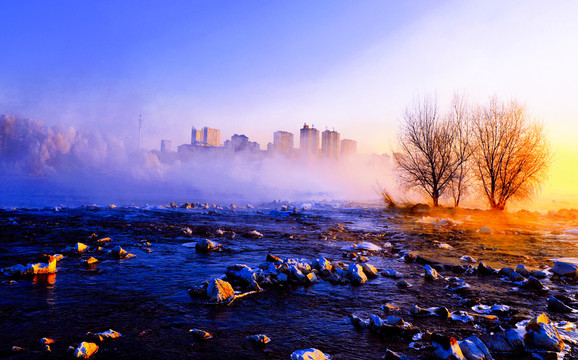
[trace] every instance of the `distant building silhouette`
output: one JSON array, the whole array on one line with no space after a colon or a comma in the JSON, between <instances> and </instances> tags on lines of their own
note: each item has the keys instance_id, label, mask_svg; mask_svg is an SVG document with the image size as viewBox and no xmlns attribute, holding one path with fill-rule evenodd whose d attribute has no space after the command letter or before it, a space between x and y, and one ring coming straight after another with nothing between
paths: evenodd
<instances>
[{"instance_id":1,"label":"distant building silhouette","mask_svg":"<svg viewBox=\"0 0 578 360\"><path fill-rule=\"evenodd\" d=\"M317 155L319 151L319 131L311 126L311 128L305 123L303 127L300 131L300 152L303 154L313 155Z\"/></svg>"},{"instance_id":2,"label":"distant building silhouette","mask_svg":"<svg viewBox=\"0 0 578 360\"><path fill-rule=\"evenodd\" d=\"M324 157L328 158L332 158L336 159L339 158L340 150L340 134L336 131L325 130L322 134L322 142L321 153Z\"/></svg>"},{"instance_id":3,"label":"distant building silhouette","mask_svg":"<svg viewBox=\"0 0 578 360\"><path fill-rule=\"evenodd\" d=\"M256 142L251 142L247 136L243 135L234 134L230 140L226 140L224 146L226 148L232 150L236 152L241 151L260 151L260 145Z\"/></svg>"},{"instance_id":4,"label":"distant building silhouette","mask_svg":"<svg viewBox=\"0 0 578 360\"><path fill-rule=\"evenodd\" d=\"M292 154L294 147L294 134L284 131L278 131L274 133L273 151L280 153Z\"/></svg>"},{"instance_id":5,"label":"distant building silhouette","mask_svg":"<svg viewBox=\"0 0 578 360\"><path fill-rule=\"evenodd\" d=\"M191 145L198 146L211 146L216 147L220 146L220 130L211 128L205 127L201 130L197 130L194 126L191 133Z\"/></svg>"},{"instance_id":6,"label":"distant building silhouette","mask_svg":"<svg viewBox=\"0 0 578 360\"><path fill-rule=\"evenodd\" d=\"M353 140L347 139L342 139L341 142L341 147L340 151L342 157L346 157L357 153L357 142Z\"/></svg>"},{"instance_id":7,"label":"distant building silhouette","mask_svg":"<svg viewBox=\"0 0 578 360\"><path fill-rule=\"evenodd\" d=\"M172 143L170 140L161 140L160 151L163 152L169 152L171 151L171 147Z\"/></svg>"}]
</instances>

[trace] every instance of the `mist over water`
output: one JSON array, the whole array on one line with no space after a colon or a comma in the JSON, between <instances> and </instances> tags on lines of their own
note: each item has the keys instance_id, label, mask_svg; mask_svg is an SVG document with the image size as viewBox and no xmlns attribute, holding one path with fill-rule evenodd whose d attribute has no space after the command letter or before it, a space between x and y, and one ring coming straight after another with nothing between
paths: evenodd
<instances>
[{"instance_id":1,"label":"mist over water","mask_svg":"<svg viewBox=\"0 0 578 360\"><path fill-rule=\"evenodd\" d=\"M339 160L316 158L290 158L279 155L244 152L201 152L183 156L177 153L161 153L157 151L139 151L130 148L118 137L98 131L62 126L48 127L39 121L2 116L0 120L0 180L3 185L0 189L0 206L7 207L75 206L88 204L105 205L161 205L173 202L251 203L272 201L278 199L292 201L321 200L373 200L378 197L374 189L377 183L391 185L391 160L388 156L359 155Z\"/></svg>"}]
</instances>

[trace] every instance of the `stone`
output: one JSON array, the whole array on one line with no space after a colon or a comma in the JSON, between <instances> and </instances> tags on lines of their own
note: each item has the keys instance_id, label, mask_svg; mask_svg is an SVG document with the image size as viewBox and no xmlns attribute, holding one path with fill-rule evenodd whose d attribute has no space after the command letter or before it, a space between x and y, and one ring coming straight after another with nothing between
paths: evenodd
<instances>
[{"instance_id":1,"label":"stone","mask_svg":"<svg viewBox=\"0 0 578 360\"><path fill-rule=\"evenodd\" d=\"M405 280L401 279L395 283L396 286L400 288L408 288L414 286Z\"/></svg>"},{"instance_id":2,"label":"stone","mask_svg":"<svg viewBox=\"0 0 578 360\"><path fill-rule=\"evenodd\" d=\"M495 231L491 228L486 226L482 226L479 230L479 233L484 234L491 234Z\"/></svg>"},{"instance_id":3,"label":"stone","mask_svg":"<svg viewBox=\"0 0 578 360\"><path fill-rule=\"evenodd\" d=\"M276 264L280 264L283 263L283 260L280 258L274 255L270 254L268 254L266 258L266 261L269 262Z\"/></svg>"},{"instance_id":4,"label":"stone","mask_svg":"<svg viewBox=\"0 0 578 360\"><path fill-rule=\"evenodd\" d=\"M381 309L385 312L389 312L397 310L399 310L399 307L396 306L391 304L385 304L381 306Z\"/></svg>"},{"instance_id":5,"label":"stone","mask_svg":"<svg viewBox=\"0 0 578 360\"><path fill-rule=\"evenodd\" d=\"M352 315L351 313L349 318L351 323L354 327L358 329L362 329L368 326L368 323L360 318L353 314Z\"/></svg>"},{"instance_id":6,"label":"stone","mask_svg":"<svg viewBox=\"0 0 578 360\"><path fill-rule=\"evenodd\" d=\"M255 334L257 335L248 336L247 339L254 344L259 345L264 345L270 342L271 340L267 335L261 334Z\"/></svg>"},{"instance_id":7,"label":"stone","mask_svg":"<svg viewBox=\"0 0 578 360\"><path fill-rule=\"evenodd\" d=\"M425 265L424 267L425 271L425 275L424 275L426 280L437 280L439 276L438 272L429 265Z\"/></svg>"},{"instance_id":8,"label":"stone","mask_svg":"<svg viewBox=\"0 0 578 360\"><path fill-rule=\"evenodd\" d=\"M380 251L381 249L381 247L372 243L368 242L364 242L357 244L355 248L356 250L375 251Z\"/></svg>"},{"instance_id":9,"label":"stone","mask_svg":"<svg viewBox=\"0 0 578 360\"><path fill-rule=\"evenodd\" d=\"M403 274L395 270L390 269L386 269L381 272L381 275L385 277L396 278L402 278L403 276Z\"/></svg>"},{"instance_id":10,"label":"stone","mask_svg":"<svg viewBox=\"0 0 578 360\"><path fill-rule=\"evenodd\" d=\"M470 256L465 255L461 257L460 256L460 260L464 261L465 262L472 263L476 263L477 261L476 259Z\"/></svg>"},{"instance_id":11,"label":"stone","mask_svg":"<svg viewBox=\"0 0 578 360\"><path fill-rule=\"evenodd\" d=\"M317 283L319 281L315 273L312 272L308 274L307 273L306 278L308 283L311 284Z\"/></svg>"},{"instance_id":12,"label":"stone","mask_svg":"<svg viewBox=\"0 0 578 360\"><path fill-rule=\"evenodd\" d=\"M280 282L284 283L288 281L288 277L287 275L283 273L279 273L278 275L277 273L277 280Z\"/></svg>"},{"instance_id":13,"label":"stone","mask_svg":"<svg viewBox=\"0 0 578 360\"><path fill-rule=\"evenodd\" d=\"M99 260L93 257L88 258L90 259L85 259L81 260L81 263L84 265L88 266L96 264L98 261Z\"/></svg>"},{"instance_id":14,"label":"stone","mask_svg":"<svg viewBox=\"0 0 578 360\"><path fill-rule=\"evenodd\" d=\"M527 332L524 336L524 342L527 348L558 352L564 350L564 342L554 325L549 323L549 320L545 314L542 314L531 321L526 327Z\"/></svg>"},{"instance_id":15,"label":"stone","mask_svg":"<svg viewBox=\"0 0 578 360\"><path fill-rule=\"evenodd\" d=\"M513 329L507 329L506 331L494 333L494 334L481 335L480 339L487 347L491 352L504 353L514 353L518 352L523 351L525 347L523 339L517 331Z\"/></svg>"},{"instance_id":16,"label":"stone","mask_svg":"<svg viewBox=\"0 0 578 360\"><path fill-rule=\"evenodd\" d=\"M253 270L249 267L245 265L241 264L236 264L228 267L226 271L226 275L228 279L233 279L242 281L244 285L249 285L257 281L257 276Z\"/></svg>"},{"instance_id":17,"label":"stone","mask_svg":"<svg viewBox=\"0 0 578 360\"><path fill-rule=\"evenodd\" d=\"M387 324L386 323L386 322L382 320L379 316L371 314L369 318L369 329L373 332L378 332L381 327Z\"/></svg>"},{"instance_id":18,"label":"stone","mask_svg":"<svg viewBox=\"0 0 578 360\"><path fill-rule=\"evenodd\" d=\"M113 257L117 259L122 259L127 257L128 253L118 245L117 245L110 252Z\"/></svg>"},{"instance_id":19,"label":"stone","mask_svg":"<svg viewBox=\"0 0 578 360\"><path fill-rule=\"evenodd\" d=\"M197 242L194 249L200 252L209 252L215 249L216 246L211 240L207 239L202 239Z\"/></svg>"},{"instance_id":20,"label":"stone","mask_svg":"<svg viewBox=\"0 0 578 360\"><path fill-rule=\"evenodd\" d=\"M521 275L527 278L528 277L531 275L531 271L530 271L522 264L518 264L516 268L516 272Z\"/></svg>"},{"instance_id":21,"label":"stone","mask_svg":"<svg viewBox=\"0 0 578 360\"><path fill-rule=\"evenodd\" d=\"M259 232L257 230L253 230L248 233L248 237L253 238L259 239L263 238L263 235Z\"/></svg>"},{"instance_id":22,"label":"stone","mask_svg":"<svg viewBox=\"0 0 578 360\"><path fill-rule=\"evenodd\" d=\"M371 277L374 278L378 276L378 272L376 268L372 265L367 263L362 263L361 266L363 270L367 277Z\"/></svg>"},{"instance_id":23,"label":"stone","mask_svg":"<svg viewBox=\"0 0 578 360\"><path fill-rule=\"evenodd\" d=\"M426 316L433 315L431 314L433 313L428 310L420 307L416 305L414 305L409 311L410 315L417 316Z\"/></svg>"},{"instance_id":24,"label":"stone","mask_svg":"<svg viewBox=\"0 0 578 360\"><path fill-rule=\"evenodd\" d=\"M57 258L52 256L48 256L48 263L43 263L27 264L26 266L19 264L10 267L4 268L1 272L9 276L15 276L13 277L24 276L40 275L42 274L47 275L56 273Z\"/></svg>"},{"instance_id":25,"label":"stone","mask_svg":"<svg viewBox=\"0 0 578 360\"><path fill-rule=\"evenodd\" d=\"M433 310L433 313L440 317L444 319L448 319L451 317L451 313L450 312L447 308L442 306L443 307L439 307Z\"/></svg>"},{"instance_id":26,"label":"stone","mask_svg":"<svg viewBox=\"0 0 578 360\"><path fill-rule=\"evenodd\" d=\"M64 253L75 254L83 253L84 251L88 249L88 246L80 242L76 244L76 245L68 247L63 250Z\"/></svg>"},{"instance_id":27,"label":"stone","mask_svg":"<svg viewBox=\"0 0 578 360\"><path fill-rule=\"evenodd\" d=\"M40 341L42 345L47 345L54 344L54 340L49 338L42 338Z\"/></svg>"},{"instance_id":28,"label":"stone","mask_svg":"<svg viewBox=\"0 0 578 360\"><path fill-rule=\"evenodd\" d=\"M568 306L558 299L552 296L550 296L547 301L547 306L549 311L560 313L573 313L578 312L578 310Z\"/></svg>"},{"instance_id":29,"label":"stone","mask_svg":"<svg viewBox=\"0 0 578 360\"><path fill-rule=\"evenodd\" d=\"M578 264L571 263L567 262L557 261L554 266L551 270L553 273L559 276L566 277L577 278L578 276Z\"/></svg>"},{"instance_id":30,"label":"stone","mask_svg":"<svg viewBox=\"0 0 578 360\"><path fill-rule=\"evenodd\" d=\"M333 267L327 258L321 257L318 258L313 260L312 265L312 266L320 271L321 271L324 276L329 276L329 275L333 269Z\"/></svg>"},{"instance_id":31,"label":"stone","mask_svg":"<svg viewBox=\"0 0 578 360\"><path fill-rule=\"evenodd\" d=\"M473 336L458 342L463 354L467 360L493 360L489 350L485 344L478 338Z\"/></svg>"},{"instance_id":32,"label":"stone","mask_svg":"<svg viewBox=\"0 0 578 360\"><path fill-rule=\"evenodd\" d=\"M330 359L330 357L319 350L314 348L308 348L310 349L298 350L296 351L291 354L291 360L326 360Z\"/></svg>"},{"instance_id":33,"label":"stone","mask_svg":"<svg viewBox=\"0 0 578 360\"><path fill-rule=\"evenodd\" d=\"M457 341L454 337L440 336L442 335L432 334L431 339L432 341L433 353L438 359L449 360L466 360Z\"/></svg>"},{"instance_id":34,"label":"stone","mask_svg":"<svg viewBox=\"0 0 578 360\"><path fill-rule=\"evenodd\" d=\"M359 285L363 284L367 281L367 277L363 271L363 269L360 265L356 264L351 264L353 265L350 265L347 272L347 276L351 282L352 284Z\"/></svg>"},{"instance_id":35,"label":"stone","mask_svg":"<svg viewBox=\"0 0 578 360\"><path fill-rule=\"evenodd\" d=\"M12 352L15 353L24 352L25 350L24 348L17 346L13 346L11 349Z\"/></svg>"},{"instance_id":36,"label":"stone","mask_svg":"<svg viewBox=\"0 0 578 360\"><path fill-rule=\"evenodd\" d=\"M88 359L98 351L99 347L99 346L94 343L88 342L82 342L76 349L74 352L73 356L76 358L83 359Z\"/></svg>"},{"instance_id":37,"label":"stone","mask_svg":"<svg viewBox=\"0 0 578 360\"><path fill-rule=\"evenodd\" d=\"M121 337L121 334L111 329L108 330L103 332L97 333L88 332L86 335L89 338L95 341L103 342L104 341L117 339L117 338Z\"/></svg>"},{"instance_id":38,"label":"stone","mask_svg":"<svg viewBox=\"0 0 578 360\"><path fill-rule=\"evenodd\" d=\"M485 262L480 262L477 269L478 269L478 273L481 275L491 275L496 273L496 270L490 266L484 263Z\"/></svg>"},{"instance_id":39,"label":"stone","mask_svg":"<svg viewBox=\"0 0 578 360\"><path fill-rule=\"evenodd\" d=\"M383 357L384 360L413 360L415 359L411 357L406 355L391 351L390 349L387 349L385 354Z\"/></svg>"},{"instance_id":40,"label":"stone","mask_svg":"<svg viewBox=\"0 0 578 360\"><path fill-rule=\"evenodd\" d=\"M525 290L540 292L548 290L548 288L543 285L540 280L539 280L532 276L529 276L527 280L523 282L521 286L520 287Z\"/></svg>"},{"instance_id":41,"label":"stone","mask_svg":"<svg viewBox=\"0 0 578 360\"><path fill-rule=\"evenodd\" d=\"M221 279L214 279L209 282L207 289L207 295L210 302L219 304L220 303L227 303L233 300L235 296L234 291L230 283Z\"/></svg>"},{"instance_id":42,"label":"stone","mask_svg":"<svg viewBox=\"0 0 578 360\"><path fill-rule=\"evenodd\" d=\"M199 329L190 329L189 332L191 334L197 339L200 340L207 340L212 338L213 336L209 332Z\"/></svg>"}]
</instances>

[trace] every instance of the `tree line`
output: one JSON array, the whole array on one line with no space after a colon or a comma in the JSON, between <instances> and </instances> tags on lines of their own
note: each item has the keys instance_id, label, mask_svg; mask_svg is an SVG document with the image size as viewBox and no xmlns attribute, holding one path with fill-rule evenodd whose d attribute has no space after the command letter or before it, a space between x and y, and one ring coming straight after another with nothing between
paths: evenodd
<instances>
[{"instance_id":1,"label":"tree line","mask_svg":"<svg viewBox=\"0 0 578 360\"><path fill-rule=\"evenodd\" d=\"M455 95L447 111L440 111L436 99L431 96L418 97L412 105L407 107L402 118L398 140L398 151L393 154L399 173L402 187L416 191L430 199L434 207L439 206L442 200L451 201L456 208L465 196L479 194L484 196L492 209L503 210L511 199L526 199L536 194L547 175L552 158L552 153L542 125L529 116L524 105L516 101L504 102L495 97L482 105L470 105L464 95Z\"/></svg>"}]
</instances>

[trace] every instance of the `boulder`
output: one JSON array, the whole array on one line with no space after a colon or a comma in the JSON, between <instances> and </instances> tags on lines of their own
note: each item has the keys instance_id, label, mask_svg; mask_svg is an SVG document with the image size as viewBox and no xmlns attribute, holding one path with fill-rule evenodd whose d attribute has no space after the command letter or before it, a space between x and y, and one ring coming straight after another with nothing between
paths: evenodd
<instances>
[{"instance_id":1,"label":"boulder","mask_svg":"<svg viewBox=\"0 0 578 360\"><path fill-rule=\"evenodd\" d=\"M88 342L82 342L79 346L74 352L73 356L76 358L83 359L88 359L99 350L99 346L94 343Z\"/></svg>"},{"instance_id":2,"label":"boulder","mask_svg":"<svg viewBox=\"0 0 578 360\"><path fill-rule=\"evenodd\" d=\"M484 263L485 262L480 262L477 269L478 269L478 273L481 275L491 275L496 273L496 270L490 266Z\"/></svg>"},{"instance_id":3,"label":"boulder","mask_svg":"<svg viewBox=\"0 0 578 360\"><path fill-rule=\"evenodd\" d=\"M88 249L88 246L80 242L76 244L76 245L68 247L63 250L64 253L75 254L83 253L84 251Z\"/></svg>"},{"instance_id":4,"label":"boulder","mask_svg":"<svg viewBox=\"0 0 578 360\"><path fill-rule=\"evenodd\" d=\"M516 330L512 329L507 329L506 331L494 333L495 334L481 335L480 340L484 343L491 352L504 353L516 353L524 350L524 342L521 336Z\"/></svg>"},{"instance_id":5,"label":"boulder","mask_svg":"<svg viewBox=\"0 0 578 360\"><path fill-rule=\"evenodd\" d=\"M527 278L528 277L531 275L531 271L526 268L523 264L518 264L516 268L516 272L521 275Z\"/></svg>"},{"instance_id":6,"label":"boulder","mask_svg":"<svg viewBox=\"0 0 578 360\"><path fill-rule=\"evenodd\" d=\"M118 245L112 249L110 253L114 258L118 259L122 259L127 257L128 253Z\"/></svg>"},{"instance_id":7,"label":"boulder","mask_svg":"<svg viewBox=\"0 0 578 360\"><path fill-rule=\"evenodd\" d=\"M458 343L463 354L467 360L493 360L489 350L485 344L478 338L474 336L462 340L458 342Z\"/></svg>"},{"instance_id":8,"label":"boulder","mask_svg":"<svg viewBox=\"0 0 578 360\"><path fill-rule=\"evenodd\" d=\"M190 329L189 332L190 333L198 340L207 340L212 338L213 336L209 332L199 329Z\"/></svg>"},{"instance_id":9,"label":"boulder","mask_svg":"<svg viewBox=\"0 0 578 360\"><path fill-rule=\"evenodd\" d=\"M547 306L549 311L560 313L574 313L578 312L578 310L575 309L567 305L558 299L552 296L550 296L547 301Z\"/></svg>"},{"instance_id":10,"label":"boulder","mask_svg":"<svg viewBox=\"0 0 578 360\"><path fill-rule=\"evenodd\" d=\"M298 350L296 351L291 354L291 360L326 360L330 359L329 355L325 354L319 350L314 348L308 348L310 349Z\"/></svg>"},{"instance_id":11,"label":"boulder","mask_svg":"<svg viewBox=\"0 0 578 360\"><path fill-rule=\"evenodd\" d=\"M363 284L367 281L367 277L363 271L363 269L360 265L356 264L351 264L353 265L350 265L347 272L347 276L351 282L352 284L359 285Z\"/></svg>"},{"instance_id":12,"label":"boulder","mask_svg":"<svg viewBox=\"0 0 578 360\"><path fill-rule=\"evenodd\" d=\"M546 291L549 289L543 285L541 281L534 277L530 275L527 280L522 283L520 287L523 289L531 291L540 292Z\"/></svg>"},{"instance_id":13,"label":"boulder","mask_svg":"<svg viewBox=\"0 0 578 360\"><path fill-rule=\"evenodd\" d=\"M396 278L402 278L403 276L403 274L395 270L390 269L386 269L381 272L381 275L385 277Z\"/></svg>"},{"instance_id":14,"label":"boulder","mask_svg":"<svg viewBox=\"0 0 578 360\"><path fill-rule=\"evenodd\" d=\"M558 352L564 350L564 342L554 325L549 323L549 320L545 314L542 314L531 321L526 327L527 332L524 336L524 342L527 348L533 349Z\"/></svg>"},{"instance_id":15,"label":"boulder","mask_svg":"<svg viewBox=\"0 0 578 360\"><path fill-rule=\"evenodd\" d=\"M42 345L47 345L54 344L54 340L49 338L42 338L40 341Z\"/></svg>"},{"instance_id":16,"label":"boulder","mask_svg":"<svg viewBox=\"0 0 578 360\"><path fill-rule=\"evenodd\" d=\"M215 249L216 246L215 245L211 240L207 239L202 239L198 241L195 246L195 249L200 252L209 252Z\"/></svg>"},{"instance_id":17,"label":"boulder","mask_svg":"<svg viewBox=\"0 0 578 360\"><path fill-rule=\"evenodd\" d=\"M255 272L249 267L245 265L239 264L227 267L226 274L227 278L232 279L238 280L242 281L244 285L249 285L257 281L257 276Z\"/></svg>"},{"instance_id":18,"label":"boulder","mask_svg":"<svg viewBox=\"0 0 578 360\"><path fill-rule=\"evenodd\" d=\"M435 334L432 334L431 339L432 341L433 353L438 359L449 360L466 360L456 339L452 337L443 336Z\"/></svg>"},{"instance_id":19,"label":"boulder","mask_svg":"<svg viewBox=\"0 0 578 360\"><path fill-rule=\"evenodd\" d=\"M215 303L227 303L233 300L235 296L234 291L231 285L226 281L219 279L212 279L207 288L207 295L210 302Z\"/></svg>"},{"instance_id":20,"label":"boulder","mask_svg":"<svg viewBox=\"0 0 578 360\"><path fill-rule=\"evenodd\" d=\"M111 329L108 330L103 332L97 333L88 332L86 335L89 338L95 341L103 342L103 341L116 339L122 336L121 335L121 334Z\"/></svg>"},{"instance_id":21,"label":"boulder","mask_svg":"<svg viewBox=\"0 0 578 360\"><path fill-rule=\"evenodd\" d=\"M1 272L9 276L28 276L44 274L52 274L56 273L56 268L57 258L53 256L48 256L48 263L39 263L23 265L19 264L10 267L4 268Z\"/></svg>"},{"instance_id":22,"label":"boulder","mask_svg":"<svg viewBox=\"0 0 578 360\"><path fill-rule=\"evenodd\" d=\"M425 271L425 279L428 280L437 280L439 276L438 272L429 265L425 265L424 267Z\"/></svg>"},{"instance_id":23,"label":"boulder","mask_svg":"<svg viewBox=\"0 0 578 360\"><path fill-rule=\"evenodd\" d=\"M249 232L248 232L247 236L251 238L254 238L259 239L263 238L263 235L259 232L257 230L253 230Z\"/></svg>"},{"instance_id":24,"label":"boulder","mask_svg":"<svg viewBox=\"0 0 578 360\"><path fill-rule=\"evenodd\" d=\"M261 334L255 334L257 335L248 336L247 339L251 342L257 345L264 345L270 342L271 340L267 335Z\"/></svg>"},{"instance_id":25,"label":"boulder","mask_svg":"<svg viewBox=\"0 0 578 360\"><path fill-rule=\"evenodd\" d=\"M266 258L266 261L269 262L276 264L280 264L283 263L283 260L280 258L274 255L270 254L268 254Z\"/></svg>"},{"instance_id":26,"label":"boulder","mask_svg":"<svg viewBox=\"0 0 578 360\"><path fill-rule=\"evenodd\" d=\"M81 260L81 263L84 265L88 266L96 264L98 261L99 260L93 257L88 258L90 259L85 259Z\"/></svg>"},{"instance_id":27,"label":"boulder","mask_svg":"<svg viewBox=\"0 0 578 360\"><path fill-rule=\"evenodd\" d=\"M364 264L361 264L363 271L366 275L367 277L371 277L373 278L378 276L378 272L376 268L372 265L367 263L362 263Z\"/></svg>"},{"instance_id":28,"label":"boulder","mask_svg":"<svg viewBox=\"0 0 578 360\"><path fill-rule=\"evenodd\" d=\"M554 266L551 270L553 273L559 276L567 277L576 278L578 277L578 264L570 263L569 262L557 261Z\"/></svg>"},{"instance_id":29,"label":"boulder","mask_svg":"<svg viewBox=\"0 0 578 360\"><path fill-rule=\"evenodd\" d=\"M401 279L395 283L396 286L400 288L408 288L414 286L405 280Z\"/></svg>"},{"instance_id":30,"label":"boulder","mask_svg":"<svg viewBox=\"0 0 578 360\"><path fill-rule=\"evenodd\" d=\"M319 257L319 258L313 260L312 265L312 266L320 271L321 271L324 276L328 276L331 272L333 268L331 264L327 259L323 257Z\"/></svg>"}]
</instances>

